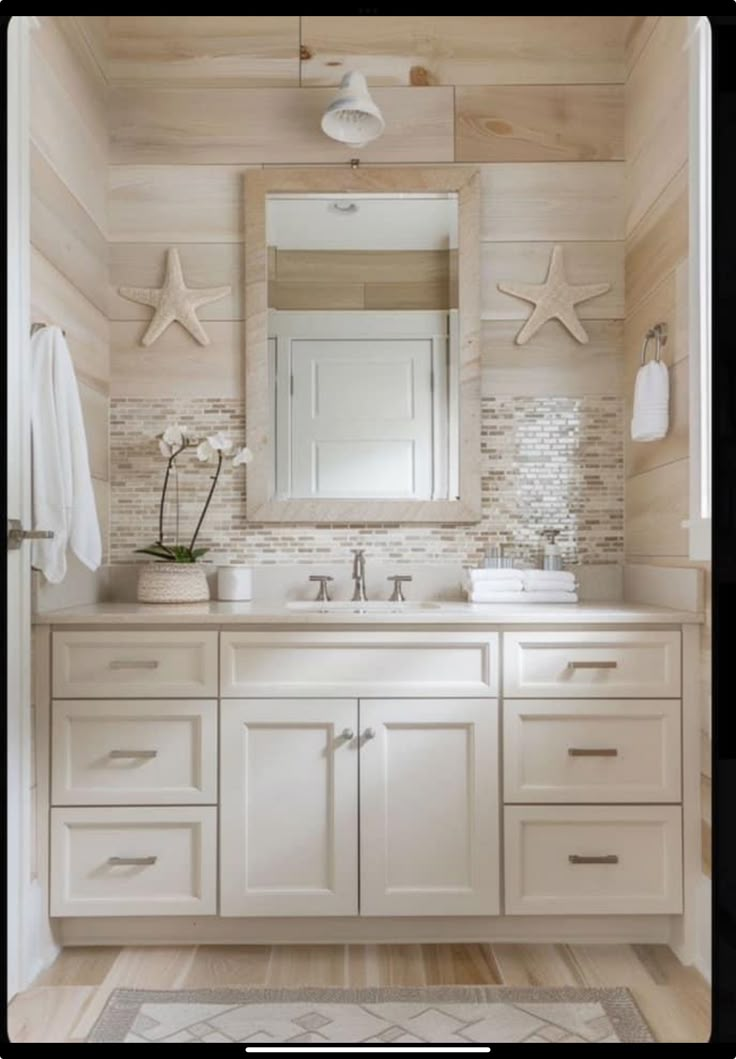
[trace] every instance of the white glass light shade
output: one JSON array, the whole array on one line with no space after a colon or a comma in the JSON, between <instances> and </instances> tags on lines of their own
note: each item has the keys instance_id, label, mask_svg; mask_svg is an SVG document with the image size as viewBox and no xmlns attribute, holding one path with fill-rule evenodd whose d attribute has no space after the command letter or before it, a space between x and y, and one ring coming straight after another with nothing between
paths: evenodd
<instances>
[{"instance_id":1,"label":"white glass light shade","mask_svg":"<svg viewBox=\"0 0 736 1059\"><path fill-rule=\"evenodd\" d=\"M357 71L345 73L337 95L322 116L321 126L326 135L335 140L349 145L360 146L380 136L386 126L380 111L369 94L365 77Z\"/></svg>"}]
</instances>

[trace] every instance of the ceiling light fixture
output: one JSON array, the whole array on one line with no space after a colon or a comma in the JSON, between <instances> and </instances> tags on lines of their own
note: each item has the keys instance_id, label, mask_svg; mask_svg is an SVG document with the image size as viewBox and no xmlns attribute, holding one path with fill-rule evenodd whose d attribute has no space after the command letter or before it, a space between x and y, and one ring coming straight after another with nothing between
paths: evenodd
<instances>
[{"instance_id":1,"label":"ceiling light fixture","mask_svg":"<svg viewBox=\"0 0 736 1059\"><path fill-rule=\"evenodd\" d=\"M385 127L385 122L379 109L371 98L364 75L357 71L350 71L343 76L337 95L326 110L322 118L321 126L326 135L335 140L349 145L360 146L380 136Z\"/></svg>"}]
</instances>

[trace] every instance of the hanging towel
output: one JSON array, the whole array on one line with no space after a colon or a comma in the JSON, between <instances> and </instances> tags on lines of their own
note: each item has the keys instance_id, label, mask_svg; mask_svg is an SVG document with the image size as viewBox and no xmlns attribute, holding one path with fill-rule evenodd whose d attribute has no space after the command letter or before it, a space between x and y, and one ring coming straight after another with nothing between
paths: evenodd
<instances>
[{"instance_id":1,"label":"hanging towel","mask_svg":"<svg viewBox=\"0 0 736 1059\"><path fill-rule=\"evenodd\" d=\"M631 425L631 440L643 442L658 440L666 436L669 424L669 373L666 365L660 361L649 361L640 368L636 377Z\"/></svg>"},{"instance_id":2,"label":"hanging towel","mask_svg":"<svg viewBox=\"0 0 736 1059\"><path fill-rule=\"evenodd\" d=\"M576 587L576 579L573 573L560 570L539 570L535 569L523 571L524 590L531 591L539 590L574 591Z\"/></svg>"},{"instance_id":3,"label":"hanging towel","mask_svg":"<svg viewBox=\"0 0 736 1059\"><path fill-rule=\"evenodd\" d=\"M92 570L98 569L101 561L101 537L92 484L81 404L71 357L62 331L57 327L45 327L34 334L31 340L31 413L34 528L53 531L54 539L33 542L32 563L52 584L62 581L66 573L66 551L69 546L83 564Z\"/></svg>"}]
</instances>

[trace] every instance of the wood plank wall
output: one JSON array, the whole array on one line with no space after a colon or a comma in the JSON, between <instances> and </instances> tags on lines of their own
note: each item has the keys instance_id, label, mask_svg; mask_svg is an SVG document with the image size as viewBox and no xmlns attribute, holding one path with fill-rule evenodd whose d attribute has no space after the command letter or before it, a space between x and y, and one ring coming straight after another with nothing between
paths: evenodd
<instances>
[{"instance_id":1,"label":"wood plank wall","mask_svg":"<svg viewBox=\"0 0 736 1059\"><path fill-rule=\"evenodd\" d=\"M631 16L626 39L627 74L625 128L627 181L625 282L626 288L625 355L626 435L625 462L626 478L625 543L627 561L670 566L699 566L705 570L707 618L701 641L701 680L704 730L702 763L706 801L710 795L710 741L707 735L707 713L710 709L710 563L693 563L688 557L688 534L681 524L689 515L688 224L688 52L683 50L687 31L687 16ZM660 443L631 443L629 433L632 394L644 334L655 322L667 322L670 336L662 355L670 370L671 423L669 433ZM704 849L709 848L709 816L703 823ZM709 875L709 856L703 860Z\"/></svg>"},{"instance_id":2,"label":"wood plank wall","mask_svg":"<svg viewBox=\"0 0 736 1059\"><path fill-rule=\"evenodd\" d=\"M609 395L622 393L623 307L625 17L615 16L277 16L110 16L109 52L111 161L109 194L112 393L131 396L174 395L242 396L242 174L247 167L280 164L344 164L357 153L363 164L477 163L483 171L483 365L485 394ZM114 293L118 285L159 283L167 245L180 248L185 275L192 286L233 284L233 295L201 310L213 344L204 350L175 328L149 352L137 346L145 313ZM543 281L554 242L564 243L570 282L609 282L611 292L580 307L591 342L581 347L554 321L523 351L512 342L530 307L496 289L498 280ZM319 119L344 71L355 65L364 71L388 122L384 136L360 151L331 142L320 132Z\"/></svg>"},{"instance_id":3,"label":"wood plank wall","mask_svg":"<svg viewBox=\"0 0 736 1059\"><path fill-rule=\"evenodd\" d=\"M109 485L108 419L110 378L109 331L107 316L107 193L108 135L105 16L39 16L40 26L32 31L31 52L31 319L56 324L64 328L77 375L87 435L93 481L106 554L108 533Z\"/></svg>"}]
</instances>

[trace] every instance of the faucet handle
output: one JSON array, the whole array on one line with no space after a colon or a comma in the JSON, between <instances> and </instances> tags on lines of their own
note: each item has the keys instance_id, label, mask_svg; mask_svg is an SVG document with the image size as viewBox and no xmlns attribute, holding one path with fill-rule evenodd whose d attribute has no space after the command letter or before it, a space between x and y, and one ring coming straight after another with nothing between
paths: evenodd
<instances>
[{"instance_id":1,"label":"faucet handle","mask_svg":"<svg viewBox=\"0 0 736 1059\"><path fill-rule=\"evenodd\" d=\"M320 587L315 601L329 601L330 599L329 593L327 587L327 583L334 580L333 576L325 575L309 575L309 580L315 582L320 582Z\"/></svg>"},{"instance_id":2,"label":"faucet handle","mask_svg":"<svg viewBox=\"0 0 736 1059\"><path fill-rule=\"evenodd\" d=\"M386 579L394 582L394 587L389 600L391 602L401 602L405 601L402 588L402 583L407 582L411 582L413 579L412 575L392 575Z\"/></svg>"}]
</instances>

